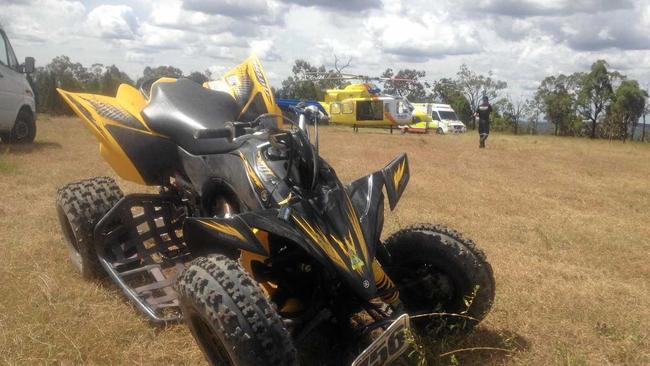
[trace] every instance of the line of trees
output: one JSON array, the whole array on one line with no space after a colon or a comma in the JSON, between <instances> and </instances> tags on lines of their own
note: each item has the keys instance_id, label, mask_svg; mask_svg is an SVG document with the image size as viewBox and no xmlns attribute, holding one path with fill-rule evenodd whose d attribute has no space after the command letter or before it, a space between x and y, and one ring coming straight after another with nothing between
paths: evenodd
<instances>
[{"instance_id":1,"label":"line of trees","mask_svg":"<svg viewBox=\"0 0 650 366\"><path fill-rule=\"evenodd\" d=\"M32 82L37 99L37 111L42 113L59 114L71 114L72 112L56 92L56 88L62 88L70 91L92 93L106 95L115 95L120 84L125 83L138 87L144 80L162 77L187 77L199 83L209 80L210 76L209 70L203 73L196 71L186 75L178 68L171 66L145 67L142 76L136 81L132 80L129 76L114 65L94 64L87 68L79 62L73 62L68 56L57 56L46 66L38 67L32 76Z\"/></svg>"},{"instance_id":2,"label":"line of trees","mask_svg":"<svg viewBox=\"0 0 650 366\"><path fill-rule=\"evenodd\" d=\"M506 92L508 86L505 81L495 79L491 73L484 75L475 72L463 63L454 77L430 81L426 79L426 71L413 69L395 70L388 68L381 74L380 78L397 79L380 81L384 93L406 97L410 102L440 102L450 104L462 120L472 128L476 128L473 113L485 94L493 103L492 127L496 130L508 130L515 134L524 133L538 134L543 120L552 126L552 134L560 136L580 136L626 140L634 137L640 121L643 117L641 140L645 141L645 115L649 113L648 92L640 87L639 83L616 71L609 70L606 60L596 60L588 72L578 72L568 75L561 74L549 76L542 80L534 94L526 98L514 98ZM292 70L293 74L283 81L278 95L285 98L322 100L325 89L346 84L332 79L341 74L340 70L312 65L304 60L296 60ZM414 82L399 80L408 79Z\"/></svg>"},{"instance_id":3,"label":"line of trees","mask_svg":"<svg viewBox=\"0 0 650 366\"><path fill-rule=\"evenodd\" d=\"M483 95L487 95L493 103L492 128L496 130L535 134L539 133L543 122L550 124L554 135L627 140L634 137L642 118L641 140L646 141L645 115L649 113L648 93L637 82L616 71L609 70L606 60L597 60L587 72L578 72L568 75L561 74L549 76L542 80L535 93L526 98L514 98L507 93L507 82L496 79L490 72L486 75L477 73L465 65L461 65L455 76L432 81L426 79L425 70L407 69L395 70L388 68L380 76L379 83L384 93L402 96L413 102L443 102L451 105L463 121L471 128L476 128L473 115ZM209 80L212 76L209 71L201 72L196 71L186 75L178 68L171 66L145 67L140 78L135 81L114 65L93 64L89 68L65 56L58 56L47 65L38 68L32 76L36 95L38 111L55 114L67 114L72 113L55 91L57 87L72 91L114 95L119 85L123 83L139 86L144 80L161 77L187 77L199 83ZM352 80L340 78L346 68L350 67L351 59L341 60L335 55L333 68L313 65L304 60L296 60L292 68L292 75L283 80L281 88L275 91L277 97L322 100L326 89L346 86Z\"/></svg>"}]
</instances>

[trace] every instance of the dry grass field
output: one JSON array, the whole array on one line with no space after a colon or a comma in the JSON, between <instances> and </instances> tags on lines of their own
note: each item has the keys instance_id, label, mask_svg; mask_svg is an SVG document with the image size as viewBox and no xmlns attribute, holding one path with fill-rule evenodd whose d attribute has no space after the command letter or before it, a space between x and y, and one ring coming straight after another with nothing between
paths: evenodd
<instances>
[{"instance_id":1,"label":"dry grass field","mask_svg":"<svg viewBox=\"0 0 650 366\"><path fill-rule=\"evenodd\" d=\"M447 356L440 362L481 365L650 365L650 145L547 137L492 135L485 150L478 150L478 138L473 131L463 136L403 135L365 129L355 135L349 128L324 128L321 137L322 153L346 182L380 168L401 151L409 153L412 181L397 209L386 217L385 235L409 223L428 222L447 224L475 240L486 252L494 269L497 282L496 303L491 313L470 338L456 348L491 347L508 350L476 350L456 353L456 361ZM29 146L0 146L0 364L15 365L48 364L159 364L190 365L205 364L199 350L184 326L154 327L133 308L110 282L84 282L74 271L68 260L54 207L55 189L67 182L92 176L114 174L99 156L96 142L78 119L41 117L36 144ZM135 192L141 187L119 181L126 192Z\"/></svg>"}]
</instances>

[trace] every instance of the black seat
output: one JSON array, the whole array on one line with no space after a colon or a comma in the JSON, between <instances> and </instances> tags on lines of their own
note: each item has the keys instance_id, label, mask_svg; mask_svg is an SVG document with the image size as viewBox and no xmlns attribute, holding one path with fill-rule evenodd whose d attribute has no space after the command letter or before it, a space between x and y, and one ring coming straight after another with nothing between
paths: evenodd
<instances>
[{"instance_id":1,"label":"black seat","mask_svg":"<svg viewBox=\"0 0 650 366\"><path fill-rule=\"evenodd\" d=\"M189 79L181 79L171 83L161 83L154 86L149 104L142 110L141 114L145 121L152 130L169 138L185 150L194 155L202 155L224 153L237 148L240 144L232 143L225 139L204 139L198 140L194 138L194 132L201 129L208 129L223 128L225 123L236 120L239 108L232 96L226 93L210 90Z\"/></svg>"}]
</instances>

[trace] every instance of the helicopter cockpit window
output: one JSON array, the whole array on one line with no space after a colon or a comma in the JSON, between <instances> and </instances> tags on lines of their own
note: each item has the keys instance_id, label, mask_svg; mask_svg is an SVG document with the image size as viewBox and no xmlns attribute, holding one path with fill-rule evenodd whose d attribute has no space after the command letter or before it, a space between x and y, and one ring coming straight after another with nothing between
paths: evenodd
<instances>
[{"instance_id":1,"label":"helicopter cockpit window","mask_svg":"<svg viewBox=\"0 0 650 366\"><path fill-rule=\"evenodd\" d=\"M406 114L411 112L411 108L409 108L410 106L402 100L398 100L397 103L397 113L400 114Z\"/></svg>"},{"instance_id":2,"label":"helicopter cockpit window","mask_svg":"<svg viewBox=\"0 0 650 366\"><path fill-rule=\"evenodd\" d=\"M342 113L345 114L351 114L355 111L354 110L352 102L346 102L342 103Z\"/></svg>"},{"instance_id":3,"label":"helicopter cockpit window","mask_svg":"<svg viewBox=\"0 0 650 366\"><path fill-rule=\"evenodd\" d=\"M383 101L357 101L357 120L361 121L374 120L383 120L383 112L384 108Z\"/></svg>"},{"instance_id":4,"label":"helicopter cockpit window","mask_svg":"<svg viewBox=\"0 0 650 366\"><path fill-rule=\"evenodd\" d=\"M332 103L330 106L330 114L340 114L341 112L341 104L339 103Z\"/></svg>"}]
</instances>

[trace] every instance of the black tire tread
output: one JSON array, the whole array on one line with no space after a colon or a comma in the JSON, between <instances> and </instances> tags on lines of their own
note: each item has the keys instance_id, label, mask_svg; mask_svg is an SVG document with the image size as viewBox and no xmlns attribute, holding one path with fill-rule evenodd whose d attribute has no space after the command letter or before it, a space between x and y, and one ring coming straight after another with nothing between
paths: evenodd
<instances>
[{"instance_id":1,"label":"black tire tread","mask_svg":"<svg viewBox=\"0 0 650 366\"><path fill-rule=\"evenodd\" d=\"M240 350L241 365L266 365L281 366L297 364L297 353L290 336L273 305L267 300L259 286L243 269L238 263L222 255L195 258L177 281L177 290L181 299L181 307L185 315L187 306L194 306L197 311L210 321L213 328L220 330L228 343Z\"/></svg>"},{"instance_id":2,"label":"black tire tread","mask_svg":"<svg viewBox=\"0 0 650 366\"><path fill-rule=\"evenodd\" d=\"M36 134L36 123L35 119L30 111L24 109L19 112L17 116L16 121L21 120L25 121L29 127L29 135L25 138L20 140L16 138L14 130L15 128L15 124L11 131L8 135L7 142L14 144L26 144L31 143L34 141ZM4 137L2 141L5 141Z\"/></svg>"},{"instance_id":3,"label":"black tire tread","mask_svg":"<svg viewBox=\"0 0 650 366\"><path fill-rule=\"evenodd\" d=\"M61 214L65 215L76 237L67 240L76 240L82 259L81 273L83 277L89 279L101 277L105 274L98 260L93 242L95 226L104 215L123 197L123 193L113 178L109 177L96 177L70 183L58 189L56 203L61 220Z\"/></svg>"},{"instance_id":4,"label":"black tire tread","mask_svg":"<svg viewBox=\"0 0 650 366\"><path fill-rule=\"evenodd\" d=\"M478 278L483 285L467 312L468 315L480 321L487 315L493 304L495 296L495 286L493 269L487 260L485 253L477 247L476 243L470 239L463 237L461 233L442 225L426 224L415 224L406 227L394 233L387 238L384 243L389 253L394 246L407 241L409 236L417 233L439 237L439 242L446 246L454 246L461 245L459 253L462 261L466 264L465 269L480 272ZM445 240L444 235L454 240Z\"/></svg>"}]
</instances>

